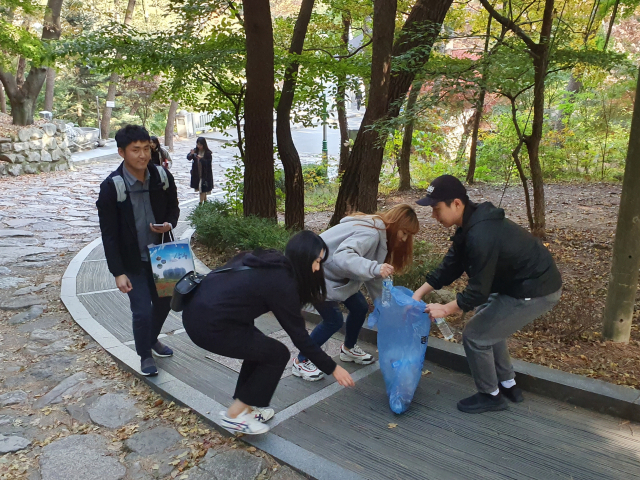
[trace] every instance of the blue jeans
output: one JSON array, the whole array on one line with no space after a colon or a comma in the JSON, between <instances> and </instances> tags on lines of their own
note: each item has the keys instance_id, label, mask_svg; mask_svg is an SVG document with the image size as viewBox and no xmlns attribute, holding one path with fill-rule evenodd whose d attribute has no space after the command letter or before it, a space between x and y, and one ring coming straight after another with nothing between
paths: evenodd
<instances>
[{"instance_id":1,"label":"blue jeans","mask_svg":"<svg viewBox=\"0 0 640 480\"><path fill-rule=\"evenodd\" d=\"M326 301L322 303L314 306L322 318L322 322L311 332L310 337L317 345L322 346L341 328L344 322L342 312L339 307L339 302L335 301ZM359 333L363 325L370 306L362 293L358 292L345 300L343 303L349 312L346 321L346 331L344 344L346 348L352 348L356 344ZM301 354L297 357L300 362L306 361L306 357Z\"/></svg>"},{"instance_id":2,"label":"blue jeans","mask_svg":"<svg viewBox=\"0 0 640 480\"><path fill-rule=\"evenodd\" d=\"M151 269L150 263L143 261L141 270L135 274L126 273L132 285L132 290L128 293L132 315L133 335L137 354L143 359L151 357L151 347L155 344L170 310L171 297L158 297Z\"/></svg>"}]
</instances>

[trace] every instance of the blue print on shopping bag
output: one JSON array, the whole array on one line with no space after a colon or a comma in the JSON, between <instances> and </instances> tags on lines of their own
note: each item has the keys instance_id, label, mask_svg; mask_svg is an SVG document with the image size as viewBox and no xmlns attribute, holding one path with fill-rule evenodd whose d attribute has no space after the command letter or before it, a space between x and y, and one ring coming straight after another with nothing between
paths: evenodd
<instances>
[{"instance_id":1,"label":"blue print on shopping bag","mask_svg":"<svg viewBox=\"0 0 640 480\"><path fill-rule=\"evenodd\" d=\"M157 245L150 245L148 246L153 275L159 297L172 296L175 285L185 274L194 270L194 262L188 239Z\"/></svg>"},{"instance_id":2,"label":"blue print on shopping bag","mask_svg":"<svg viewBox=\"0 0 640 480\"><path fill-rule=\"evenodd\" d=\"M375 311L369 315L369 326L372 327L377 324L378 333L377 337L380 368L385 382L390 408L395 414L400 414L406 411L409 407L421 377L431 323L428 314L424 313L427 304L412 299L413 292L404 287L397 287L391 286L391 300L388 306L382 306L379 298L375 300Z\"/></svg>"}]
</instances>

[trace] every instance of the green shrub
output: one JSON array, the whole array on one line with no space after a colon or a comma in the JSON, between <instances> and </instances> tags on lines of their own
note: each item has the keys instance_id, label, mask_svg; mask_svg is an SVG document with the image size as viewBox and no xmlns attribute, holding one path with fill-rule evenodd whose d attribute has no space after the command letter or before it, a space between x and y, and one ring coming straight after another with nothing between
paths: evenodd
<instances>
[{"instance_id":1,"label":"green shrub","mask_svg":"<svg viewBox=\"0 0 640 480\"><path fill-rule=\"evenodd\" d=\"M208 202L199 206L190 214L189 218L196 231L198 239L201 243L217 252L222 252L235 249L242 250L252 250L258 248L273 248L283 251L291 234L283 225L275 223L271 220L257 217L248 217L231 215L229 207L221 202Z\"/></svg>"},{"instance_id":2,"label":"green shrub","mask_svg":"<svg viewBox=\"0 0 640 480\"><path fill-rule=\"evenodd\" d=\"M394 275L393 280L395 286L404 286L414 291L424 284L426 274L437 266L442 259L431 251L432 245L424 241L415 241L414 246L414 260L412 265L402 275Z\"/></svg>"}]
</instances>

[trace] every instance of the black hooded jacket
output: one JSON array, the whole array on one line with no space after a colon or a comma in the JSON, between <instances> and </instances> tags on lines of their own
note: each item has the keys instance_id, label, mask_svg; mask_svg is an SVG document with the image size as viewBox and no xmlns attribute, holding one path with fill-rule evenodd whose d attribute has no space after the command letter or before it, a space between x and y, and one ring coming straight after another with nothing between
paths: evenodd
<instances>
[{"instance_id":1,"label":"black hooded jacket","mask_svg":"<svg viewBox=\"0 0 640 480\"><path fill-rule=\"evenodd\" d=\"M545 296L558 291L562 286L561 276L550 253L537 238L521 227L505 217L504 210L496 207L489 202L478 204L470 202L465 208L462 227L458 228L452 239L452 245L440 266L426 276L426 282L435 289L439 289L450 284L466 272L469 278L468 287L462 292L457 294L457 304L464 311L469 311L485 303L491 293L498 293L517 298L533 298Z\"/></svg>"},{"instance_id":2,"label":"black hooded jacket","mask_svg":"<svg viewBox=\"0 0 640 480\"><path fill-rule=\"evenodd\" d=\"M117 202L117 192L112 178L117 175L123 177L124 162L102 182L98 199L96 203L105 254L109 270L114 277L127 273L137 273L142 266L134 215L131 200L129 196L122 202ZM148 170L150 174L149 189L150 201L156 223L168 222L175 228L178 221L180 212L176 187L173 177L169 171L165 169L169 182L169 187L165 190L156 166L149 162ZM163 241L170 241L169 234L165 232Z\"/></svg>"},{"instance_id":3,"label":"black hooded jacket","mask_svg":"<svg viewBox=\"0 0 640 480\"><path fill-rule=\"evenodd\" d=\"M248 266L252 269L217 273L211 272L201 283L193 297L185 307L182 318L189 335L216 330L224 330L240 326L245 327L254 325L254 320L267 312L272 312L295 346L322 371L327 374L332 374L337 364L309 337L301 310L301 305L292 266L285 256L275 251L243 252L228 262L225 267Z\"/></svg>"}]
</instances>

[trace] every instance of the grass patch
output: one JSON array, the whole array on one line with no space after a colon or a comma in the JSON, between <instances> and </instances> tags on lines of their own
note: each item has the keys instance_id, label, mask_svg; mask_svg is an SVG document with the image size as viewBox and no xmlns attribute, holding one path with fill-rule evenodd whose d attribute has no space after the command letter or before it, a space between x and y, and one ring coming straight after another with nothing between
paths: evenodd
<instances>
[{"instance_id":1,"label":"grass patch","mask_svg":"<svg viewBox=\"0 0 640 480\"><path fill-rule=\"evenodd\" d=\"M325 211L333 209L338 195L339 185L337 182L330 182L324 184L305 188L305 213L312 213Z\"/></svg>"},{"instance_id":2,"label":"grass patch","mask_svg":"<svg viewBox=\"0 0 640 480\"><path fill-rule=\"evenodd\" d=\"M284 226L276 223L271 220L252 216L248 217L233 215L225 202L213 201L197 207L189 216L189 220L195 228L198 240L202 244L216 252L224 252L234 250L252 250L258 248L273 248L283 251L291 234Z\"/></svg>"}]
</instances>

